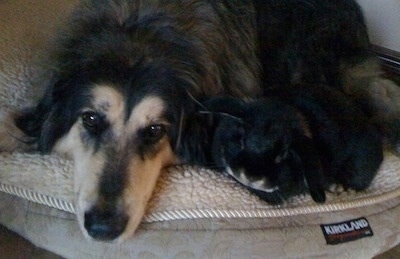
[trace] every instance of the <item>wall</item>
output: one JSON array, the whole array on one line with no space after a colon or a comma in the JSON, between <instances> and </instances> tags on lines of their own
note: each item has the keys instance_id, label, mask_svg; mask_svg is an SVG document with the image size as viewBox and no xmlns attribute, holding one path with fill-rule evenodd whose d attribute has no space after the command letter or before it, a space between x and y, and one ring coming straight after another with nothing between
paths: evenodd
<instances>
[{"instance_id":1,"label":"wall","mask_svg":"<svg viewBox=\"0 0 400 259\"><path fill-rule=\"evenodd\" d=\"M370 38L372 43L395 51L400 52L400 0L356 0L362 8L366 17L367 25L369 29Z\"/></svg>"}]
</instances>

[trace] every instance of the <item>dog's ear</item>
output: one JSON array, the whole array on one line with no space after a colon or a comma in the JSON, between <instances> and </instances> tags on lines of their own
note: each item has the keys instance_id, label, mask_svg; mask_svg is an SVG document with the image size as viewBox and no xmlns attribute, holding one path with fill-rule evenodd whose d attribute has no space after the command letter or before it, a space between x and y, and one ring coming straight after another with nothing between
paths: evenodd
<instances>
[{"instance_id":1,"label":"dog's ear","mask_svg":"<svg viewBox=\"0 0 400 259\"><path fill-rule=\"evenodd\" d=\"M293 147L300 158L304 173L304 179L308 187L309 192L312 198L316 202L321 203L325 202L326 198L324 187L324 183L325 179L321 164L321 161L312 139L303 135L298 135L294 137Z\"/></svg>"},{"instance_id":2,"label":"dog's ear","mask_svg":"<svg viewBox=\"0 0 400 259\"><path fill-rule=\"evenodd\" d=\"M35 107L28 108L19 115L15 120L16 126L24 132L27 136L31 137L36 144L39 151L43 153L49 153L52 149L58 139L62 137L69 129L72 126L79 102L78 100L73 101L69 94L63 89L69 89L68 91L72 90L66 86L67 82L59 80L60 81L53 82L47 89L46 93Z\"/></svg>"},{"instance_id":3,"label":"dog's ear","mask_svg":"<svg viewBox=\"0 0 400 259\"><path fill-rule=\"evenodd\" d=\"M207 119L202 116L195 114L191 114L186 117L183 123L176 132L176 136L171 139L174 151L180 158L182 162L194 164L201 164L206 165L209 160L208 154L208 150L210 145L210 130Z\"/></svg>"},{"instance_id":4,"label":"dog's ear","mask_svg":"<svg viewBox=\"0 0 400 259\"><path fill-rule=\"evenodd\" d=\"M48 96L44 96L36 107L30 108L24 111L21 115L16 118L16 123L17 127L21 129L25 134L32 138L37 145L38 150L43 153L49 153L54 145L57 139L62 136L65 132L64 127L64 121L62 121L62 116L63 110L56 104L51 101Z\"/></svg>"}]
</instances>

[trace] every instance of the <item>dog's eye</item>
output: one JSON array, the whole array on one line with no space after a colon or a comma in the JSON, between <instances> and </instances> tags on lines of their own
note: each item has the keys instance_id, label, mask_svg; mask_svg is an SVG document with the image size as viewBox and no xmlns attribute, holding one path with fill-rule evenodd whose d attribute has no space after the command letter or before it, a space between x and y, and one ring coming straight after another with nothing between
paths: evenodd
<instances>
[{"instance_id":1,"label":"dog's eye","mask_svg":"<svg viewBox=\"0 0 400 259\"><path fill-rule=\"evenodd\" d=\"M148 140L154 142L159 140L164 136L166 132L166 128L164 125L160 124L155 124L149 126L144 129L144 137Z\"/></svg>"},{"instance_id":2,"label":"dog's eye","mask_svg":"<svg viewBox=\"0 0 400 259\"><path fill-rule=\"evenodd\" d=\"M83 124L86 129L92 131L96 131L99 127L101 120L100 115L97 113L93 111L89 111L82 113L82 115L81 116Z\"/></svg>"}]
</instances>

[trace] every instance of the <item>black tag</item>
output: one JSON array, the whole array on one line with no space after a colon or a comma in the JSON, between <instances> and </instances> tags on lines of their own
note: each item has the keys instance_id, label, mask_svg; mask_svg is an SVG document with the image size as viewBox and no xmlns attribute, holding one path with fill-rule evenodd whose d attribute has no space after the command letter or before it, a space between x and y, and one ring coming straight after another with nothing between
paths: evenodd
<instances>
[{"instance_id":1,"label":"black tag","mask_svg":"<svg viewBox=\"0 0 400 259\"><path fill-rule=\"evenodd\" d=\"M348 221L332 224L321 225L321 228L324 234L326 241L328 245L334 245L348 242L360 239L369 236L373 236L373 232L366 218L361 218Z\"/></svg>"}]
</instances>

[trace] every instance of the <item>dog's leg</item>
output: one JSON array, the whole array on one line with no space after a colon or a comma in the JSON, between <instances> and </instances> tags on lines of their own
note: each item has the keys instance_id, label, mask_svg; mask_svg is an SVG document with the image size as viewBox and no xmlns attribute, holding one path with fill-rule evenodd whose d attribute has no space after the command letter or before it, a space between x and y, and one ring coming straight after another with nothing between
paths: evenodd
<instances>
[{"instance_id":1,"label":"dog's leg","mask_svg":"<svg viewBox=\"0 0 400 259\"><path fill-rule=\"evenodd\" d=\"M386 143L395 153L400 154L400 87L390 80L383 78L378 59L370 58L364 62L355 66L345 68L345 85L345 92L366 107L371 114L374 123L376 123L383 131Z\"/></svg>"},{"instance_id":2,"label":"dog's leg","mask_svg":"<svg viewBox=\"0 0 400 259\"><path fill-rule=\"evenodd\" d=\"M10 111L4 110L0 110L0 152L9 151L7 152L16 151L27 151L33 149L33 147L30 143L29 139L15 124L15 120L16 114Z\"/></svg>"}]
</instances>

